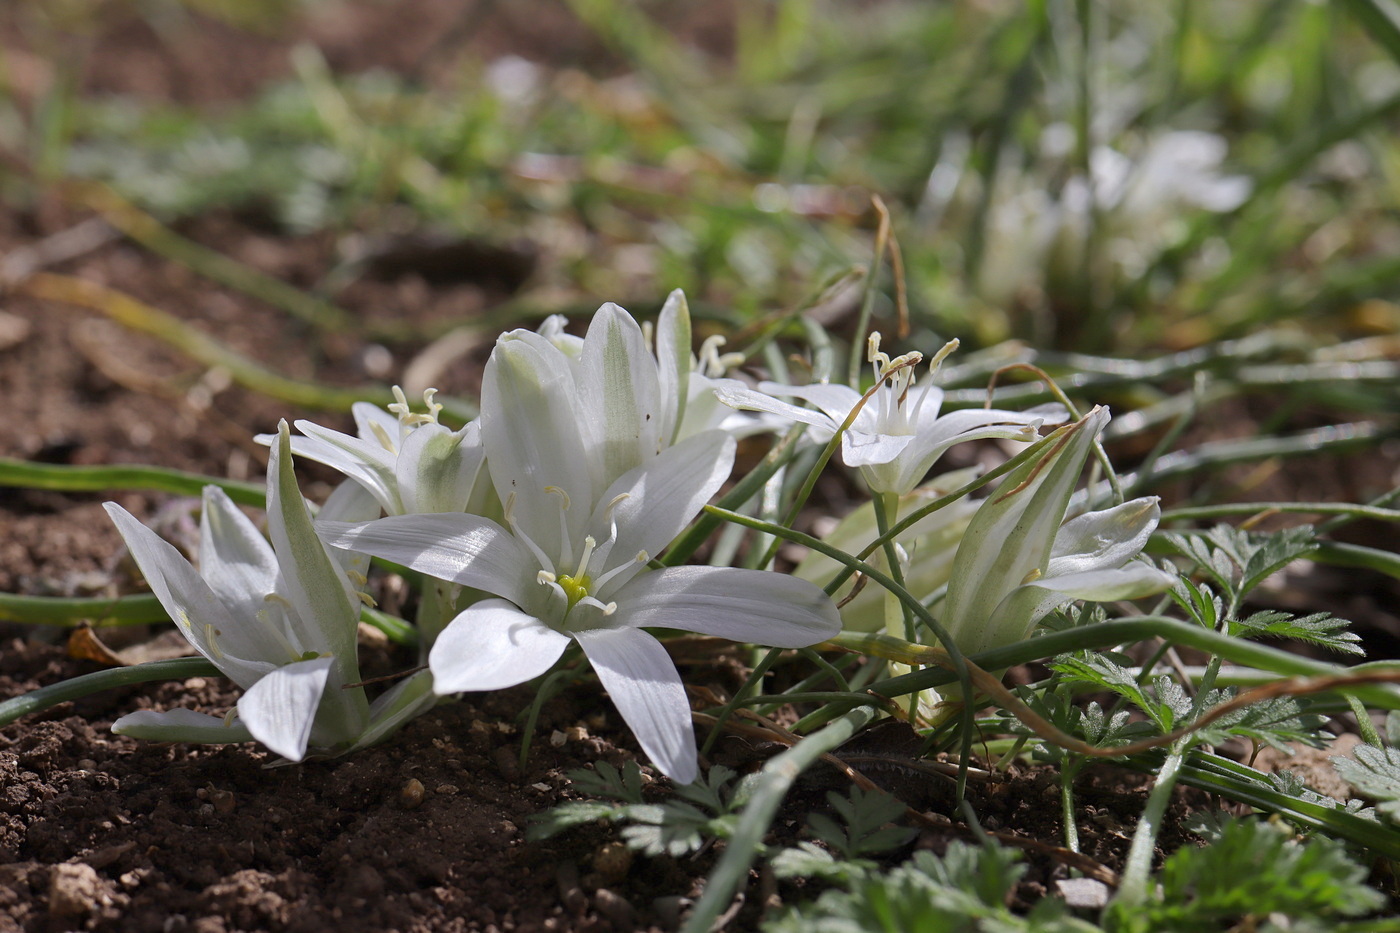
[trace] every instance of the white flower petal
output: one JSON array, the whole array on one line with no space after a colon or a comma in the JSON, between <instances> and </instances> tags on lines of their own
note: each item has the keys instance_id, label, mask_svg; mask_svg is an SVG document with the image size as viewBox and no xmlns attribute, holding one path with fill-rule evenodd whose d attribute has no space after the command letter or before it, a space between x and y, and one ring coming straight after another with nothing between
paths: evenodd
<instances>
[{"instance_id":1,"label":"white flower petal","mask_svg":"<svg viewBox=\"0 0 1400 933\"><path fill-rule=\"evenodd\" d=\"M830 420L835 428L845 421L863 394L844 384L816 383L800 386L788 386L770 382L764 382L759 385L760 391L796 397L816 405ZM873 398L862 410L862 416L877 401Z\"/></svg>"},{"instance_id":2,"label":"white flower petal","mask_svg":"<svg viewBox=\"0 0 1400 933\"><path fill-rule=\"evenodd\" d=\"M294 425L304 436L291 438L291 449L296 456L303 457L328 465L365 486L380 502L387 514L396 514L404 511L396 489L395 472L396 455L386 450L376 441L368 441L324 428L310 421L300 420ZM270 444L276 435L264 435L266 442Z\"/></svg>"},{"instance_id":3,"label":"white flower petal","mask_svg":"<svg viewBox=\"0 0 1400 933\"><path fill-rule=\"evenodd\" d=\"M847 466L854 467L888 464L900 457L917 439L912 435L871 434L851 428L842 437L842 460ZM901 495L909 491L902 490Z\"/></svg>"},{"instance_id":4,"label":"white flower petal","mask_svg":"<svg viewBox=\"0 0 1400 933\"><path fill-rule=\"evenodd\" d=\"M1057 577L1045 577L1017 588L1005 597L993 613L993 619L1015 621L1018 627L1014 630L1004 626L988 627L971 635L966 644L960 639L959 646L966 652L972 654L1027 637L1042 618L1055 609L1077 599L1099 602L1138 598L1163 592L1175 582L1172 576L1143 562L1134 562L1120 568L1096 570Z\"/></svg>"},{"instance_id":5,"label":"white flower petal","mask_svg":"<svg viewBox=\"0 0 1400 933\"><path fill-rule=\"evenodd\" d=\"M334 659L326 656L285 665L271 672L247 690L237 704L240 719L253 737L274 752L292 761L300 761L304 756L318 708L329 678Z\"/></svg>"},{"instance_id":6,"label":"white flower petal","mask_svg":"<svg viewBox=\"0 0 1400 933\"><path fill-rule=\"evenodd\" d=\"M489 519L460 513L435 513L431 514L392 516L361 524L318 522L318 530L332 547L353 549L401 564L431 576L484 590L522 605L527 602L541 566L521 541Z\"/></svg>"},{"instance_id":7,"label":"white flower petal","mask_svg":"<svg viewBox=\"0 0 1400 933\"><path fill-rule=\"evenodd\" d=\"M744 386L736 380L725 380L714 388L715 396L724 404L732 408L764 412L816 427L821 433L812 432L810 436L819 442L829 440L836 426L831 418L821 412L792 405Z\"/></svg>"},{"instance_id":8,"label":"white flower petal","mask_svg":"<svg viewBox=\"0 0 1400 933\"><path fill-rule=\"evenodd\" d=\"M615 618L617 625L667 627L723 637L742 642L787 648L807 647L835 636L841 628L839 615L832 600L817 586L792 576L775 572L715 567L686 566L651 571L637 577L615 595L618 606Z\"/></svg>"},{"instance_id":9,"label":"white flower petal","mask_svg":"<svg viewBox=\"0 0 1400 933\"><path fill-rule=\"evenodd\" d=\"M384 451L391 459L395 453L384 447L381 436L389 439L391 443L397 444L403 431L403 425L398 416L375 404L368 402L357 402L352 405L352 415L356 424L358 437L378 450ZM300 431L300 422L296 425ZM374 425L379 426L376 432Z\"/></svg>"},{"instance_id":10,"label":"white flower petal","mask_svg":"<svg viewBox=\"0 0 1400 933\"><path fill-rule=\"evenodd\" d=\"M659 396L664 412L660 429L660 440L667 445L674 444L678 439L681 426L686 420L686 412L690 396L692 328L686 299L681 289L675 289L668 296L659 315L655 334Z\"/></svg>"},{"instance_id":11,"label":"white flower petal","mask_svg":"<svg viewBox=\"0 0 1400 933\"><path fill-rule=\"evenodd\" d=\"M301 651L311 651L353 659L356 655L356 625L360 608L349 583L314 530L312 519L293 472L288 429L284 421L270 455L267 490L268 531L281 573L283 589L279 594L290 602L295 611L289 615L294 628L294 642ZM346 669L341 682L354 682L360 678Z\"/></svg>"},{"instance_id":12,"label":"white flower petal","mask_svg":"<svg viewBox=\"0 0 1400 933\"><path fill-rule=\"evenodd\" d=\"M504 600L490 599L478 603L458 615L439 635L429 655L429 663L434 679L433 689L438 695L495 690L517 685L546 672L560 658L570 638Z\"/></svg>"},{"instance_id":13,"label":"white flower petal","mask_svg":"<svg viewBox=\"0 0 1400 933\"><path fill-rule=\"evenodd\" d=\"M217 486L205 486L203 497L203 511L200 526L200 575L229 610L232 616L239 619L252 619L263 606L265 597L275 590L279 569L273 549L254 524Z\"/></svg>"},{"instance_id":14,"label":"white flower petal","mask_svg":"<svg viewBox=\"0 0 1400 933\"><path fill-rule=\"evenodd\" d=\"M663 646L646 632L632 628L580 630L574 634L602 683L643 750L656 766L678 783L691 783L698 774L697 756L690 707L679 674Z\"/></svg>"},{"instance_id":15,"label":"white flower petal","mask_svg":"<svg viewBox=\"0 0 1400 933\"><path fill-rule=\"evenodd\" d=\"M644 465L625 474L604 493L588 525L596 541L602 542L611 536L611 523L616 522L617 535L608 556L608 566L614 567L634 560L639 551L653 558L672 542L723 484L731 472L737 442L721 432L714 431L696 435L664 451ZM630 574L622 574L617 579L618 585ZM626 495L614 506L610 506L618 497Z\"/></svg>"},{"instance_id":16,"label":"white flower petal","mask_svg":"<svg viewBox=\"0 0 1400 933\"><path fill-rule=\"evenodd\" d=\"M1121 566L1142 552L1160 519L1160 510L1157 497L1145 497L1126 502L1110 509L1084 514L1065 523L1057 534L1046 574L1047 578Z\"/></svg>"},{"instance_id":17,"label":"white flower petal","mask_svg":"<svg viewBox=\"0 0 1400 933\"><path fill-rule=\"evenodd\" d=\"M240 686L248 687L277 665L266 660L268 647L259 637L256 629L235 618L190 564L179 552L115 503L108 502L104 505L155 596L191 645Z\"/></svg>"},{"instance_id":18,"label":"white flower petal","mask_svg":"<svg viewBox=\"0 0 1400 933\"><path fill-rule=\"evenodd\" d=\"M656 361L647 348L641 330L633 317L611 301L598 309L589 326L580 363L579 406L589 416L582 421L596 493L602 491L616 478L647 461L659 451L663 412L660 401Z\"/></svg>"},{"instance_id":19,"label":"white flower petal","mask_svg":"<svg viewBox=\"0 0 1400 933\"><path fill-rule=\"evenodd\" d=\"M113 733L156 741L210 744L235 743L253 741L253 737L244 724L188 709L178 708L163 712L143 710L122 716L110 727Z\"/></svg>"},{"instance_id":20,"label":"white flower petal","mask_svg":"<svg viewBox=\"0 0 1400 933\"><path fill-rule=\"evenodd\" d=\"M455 512L464 510L484 461L484 451L480 444L479 425L475 421L456 433L438 424L424 424L412 430L403 440L396 466L396 483L405 513Z\"/></svg>"},{"instance_id":21,"label":"white flower petal","mask_svg":"<svg viewBox=\"0 0 1400 933\"><path fill-rule=\"evenodd\" d=\"M503 505L515 494L514 517L523 532L549 554L562 553L560 510L562 499L545 491L550 486L564 491L570 502L580 504L564 513L571 539L582 539L593 492L581 427L585 414L580 410L571 362L560 350L535 333L517 330L500 337L485 369L481 405L481 436L487 452L490 476Z\"/></svg>"},{"instance_id":22,"label":"white flower petal","mask_svg":"<svg viewBox=\"0 0 1400 933\"><path fill-rule=\"evenodd\" d=\"M348 479L335 488L317 514L318 529L320 521L331 521L355 523L373 520L381 514L381 506L377 499L359 483ZM335 549L331 555L344 576L351 581L353 589L360 593L366 591L367 581L360 583L369 574L370 555L351 550Z\"/></svg>"}]
</instances>

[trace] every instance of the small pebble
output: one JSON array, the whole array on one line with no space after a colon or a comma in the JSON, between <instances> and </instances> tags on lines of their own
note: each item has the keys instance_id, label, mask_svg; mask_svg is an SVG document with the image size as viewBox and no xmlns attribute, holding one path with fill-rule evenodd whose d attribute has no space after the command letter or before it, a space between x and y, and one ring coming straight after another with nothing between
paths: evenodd
<instances>
[{"instance_id":1,"label":"small pebble","mask_svg":"<svg viewBox=\"0 0 1400 933\"><path fill-rule=\"evenodd\" d=\"M32 329L28 321L11 313L0 311L0 350L8 349L18 345L28 339Z\"/></svg>"},{"instance_id":2,"label":"small pebble","mask_svg":"<svg viewBox=\"0 0 1400 933\"><path fill-rule=\"evenodd\" d=\"M83 759L78 762L78 769L85 771L95 771L97 767L97 763L92 759Z\"/></svg>"},{"instance_id":3,"label":"small pebble","mask_svg":"<svg viewBox=\"0 0 1400 933\"><path fill-rule=\"evenodd\" d=\"M565 732L558 730L554 730L549 737L549 744L554 748L560 748L564 746L568 739L568 737Z\"/></svg>"},{"instance_id":4,"label":"small pebble","mask_svg":"<svg viewBox=\"0 0 1400 933\"><path fill-rule=\"evenodd\" d=\"M600 888L594 893L593 900L599 912L609 919L617 929L635 929L636 913L632 904L620 895L605 888Z\"/></svg>"},{"instance_id":5,"label":"small pebble","mask_svg":"<svg viewBox=\"0 0 1400 933\"><path fill-rule=\"evenodd\" d=\"M1069 907L1087 909L1102 909L1108 902L1109 889L1104 883L1090 878L1076 878L1074 879L1061 879L1056 882L1059 893Z\"/></svg>"},{"instance_id":6,"label":"small pebble","mask_svg":"<svg viewBox=\"0 0 1400 933\"><path fill-rule=\"evenodd\" d=\"M551 791L552 789L550 785L543 782L531 784L532 788L542 793Z\"/></svg>"},{"instance_id":7,"label":"small pebble","mask_svg":"<svg viewBox=\"0 0 1400 933\"><path fill-rule=\"evenodd\" d=\"M89 915L97 908L100 890L100 878L90 865L80 863L65 863L54 866L50 881L49 900L49 911L52 917L73 918Z\"/></svg>"},{"instance_id":8,"label":"small pebble","mask_svg":"<svg viewBox=\"0 0 1400 933\"><path fill-rule=\"evenodd\" d=\"M235 796L232 791L211 788L207 797L216 812L226 815L232 812L236 806Z\"/></svg>"},{"instance_id":9,"label":"small pebble","mask_svg":"<svg viewBox=\"0 0 1400 933\"><path fill-rule=\"evenodd\" d=\"M406 810L416 809L423 804L426 793L424 785L417 778L411 778L399 789L399 805Z\"/></svg>"},{"instance_id":10,"label":"small pebble","mask_svg":"<svg viewBox=\"0 0 1400 933\"><path fill-rule=\"evenodd\" d=\"M455 795L459 792L459 788L455 785L449 783L445 783L435 787L435 793L442 796L451 796Z\"/></svg>"},{"instance_id":11,"label":"small pebble","mask_svg":"<svg viewBox=\"0 0 1400 933\"><path fill-rule=\"evenodd\" d=\"M509 782L514 783L520 780L521 774L518 762L518 753L516 749L505 746L500 746L492 751L492 759L502 777Z\"/></svg>"},{"instance_id":12,"label":"small pebble","mask_svg":"<svg viewBox=\"0 0 1400 933\"><path fill-rule=\"evenodd\" d=\"M614 882L625 877L630 869L633 861L633 851L623 843L614 841L605 844L599 848L592 858L593 869L608 882Z\"/></svg>"}]
</instances>

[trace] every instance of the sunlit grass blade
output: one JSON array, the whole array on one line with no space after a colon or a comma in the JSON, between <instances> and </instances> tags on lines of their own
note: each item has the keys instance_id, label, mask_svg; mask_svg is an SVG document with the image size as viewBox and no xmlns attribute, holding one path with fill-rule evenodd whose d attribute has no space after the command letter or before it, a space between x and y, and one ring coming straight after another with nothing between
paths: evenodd
<instances>
[{"instance_id":1,"label":"sunlit grass blade","mask_svg":"<svg viewBox=\"0 0 1400 933\"><path fill-rule=\"evenodd\" d=\"M173 316L114 289L78 278L39 272L19 285L20 290L35 297L97 310L127 328L155 337L206 366L223 368L241 385L274 399L311 409L324 410L348 410L355 401L366 401L386 405L393 401L392 393L384 386L368 386L355 389L336 388L287 378L227 348L214 339Z\"/></svg>"}]
</instances>

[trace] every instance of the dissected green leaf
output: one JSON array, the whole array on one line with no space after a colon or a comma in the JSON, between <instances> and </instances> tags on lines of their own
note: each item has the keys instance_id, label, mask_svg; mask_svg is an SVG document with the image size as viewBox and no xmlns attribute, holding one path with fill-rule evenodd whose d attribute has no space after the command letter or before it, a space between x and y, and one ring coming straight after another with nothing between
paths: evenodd
<instances>
[{"instance_id":1,"label":"dissected green leaf","mask_svg":"<svg viewBox=\"0 0 1400 933\"><path fill-rule=\"evenodd\" d=\"M1123 931L1201 930L1222 928L1223 923L1238 929L1256 928L1273 915L1286 916L1292 923L1358 916L1377 909L1385 903L1384 895L1364 884L1369 870L1348 857L1341 845L1325 837L1296 841L1292 830L1283 825L1251 819L1224 824L1211 844L1203 848L1183 847L1168 857L1160 873L1155 895L1147 904L1126 908L1110 906L1110 927Z\"/></svg>"},{"instance_id":2,"label":"dissected green leaf","mask_svg":"<svg viewBox=\"0 0 1400 933\"><path fill-rule=\"evenodd\" d=\"M1050 664L1051 669L1063 675L1069 682L1093 685L1117 694L1127 699L1150 716L1161 731L1170 731L1172 718L1162 718L1159 704L1137 680L1133 672L1111 660L1105 654L1085 653L1061 656Z\"/></svg>"},{"instance_id":3,"label":"dissected green leaf","mask_svg":"<svg viewBox=\"0 0 1400 933\"><path fill-rule=\"evenodd\" d=\"M1350 623L1325 612L1296 617L1288 613L1274 610L1265 610L1231 624L1230 634L1242 637L1261 637L1266 636L1297 639L1338 652L1362 656L1366 652L1359 646L1360 636L1345 629Z\"/></svg>"},{"instance_id":4,"label":"dissected green leaf","mask_svg":"<svg viewBox=\"0 0 1400 933\"><path fill-rule=\"evenodd\" d=\"M909 933L913 931L937 931L941 933L1092 933L1097 927L1065 915L1064 901L1046 898L1027 916L1016 915L1006 906L1008 897L1024 870L1015 851L997 846L977 847L953 841L942 859L925 850L887 873L871 867L854 873L844 889L827 891L815 901L792 908L763 926L765 933Z\"/></svg>"},{"instance_id":5,"label":"dissected green leaf","mask_svg":"<svg viewBox=\"0 0 1400 933\"><path fill-rule=\"evenodd\" d=\"M826 798L841 818L841 824L824 814L814 813L808 816L808 826L812 834L843 856L849 858L885 851L906 844L916 831L907 827L884 825L904 817L905 805L887 793L877 791L868 793L857 787L852 787L848 797L829 791Z\"/></svg>"},{"instance_id":6,"label":"dissected green leaf","mask_svg":"<svg viewBox=\"0 0 1400 933\"><path fill-rule=\"evenodd\" d=\"M1351 758L1335 757L1331 759L1339 774L1355 789L1365 795L1376 800L1378 811L1392 820L1400 820L1400 748L1390 747L1379 748L1371 745L1358 745L1353 750Z\"/></svg>"}]
</instances>

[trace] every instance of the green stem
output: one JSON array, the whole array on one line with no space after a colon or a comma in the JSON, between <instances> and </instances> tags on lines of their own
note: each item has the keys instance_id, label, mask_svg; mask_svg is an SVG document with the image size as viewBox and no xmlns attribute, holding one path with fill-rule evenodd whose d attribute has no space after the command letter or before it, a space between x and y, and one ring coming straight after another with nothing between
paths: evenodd
<instances>
[{"instance_id":1,"label":"green stem","mask_svg":"<svg viewBox=\"0 0 1400 933\"><path fill-rule=\"evenodd\" d=\"M258 507L265 506L265 486L158 467L137 465L75 466L36 463L0 456L0 485L68 492L108 492L115 489L135 489L159 491L198 498L207 484L222 488L236 503Z\"/></svg>"},{"instance_id":2,"label":"green stem","mask_svg":"<svg viewBox=\"0 0 1400 933\"><path fill-rule=\"evenodd\" d=\"M69 679L54 685L43 687L0 703L0 728L21 717L44 710L65 702L76 700L100 691L155 681L182 680L198 676L223 676L212 663L201 657L192 657L150 662L128 667L108 669Z\"/></svg>"},{"instance_id":3,"label":"green stem","mask_svg":"<svg viewBox=\"0 0 1400 933\"><path fill-rule=\"evenodd\" d=\"M1070 652L1101 649L1157 638L1216 655L1234 664L1272 672L1281 676L1314 677L1339 676L1371 669L1394 670L1395 664L1372 664L1349 667L1315 660L1243 639L1229 637L1191 623L1160 616L1146 616L1105 622L1042 635L973 655L967 659L985 670L1000 670ZM886 679L871 685L869 689L884 696L897 696L917 690L940 686L957 681L959 676L940 667L930 667L914 673ZM1400 688L1377 685L1355 685L1346 689L1373 708L1400 709ZM862 641L879 636L851 633L834 638L829 643L860 652Z\"/></svg>"},{"instance_id":4,"label":"green stem","mask_svg":"<svg viewBox=\"0 0 1400 933\"><path fill-rule=\"evenodd\" d=\"M1147 900L1153 853L1157 836L1183 762L1185 751L1178 750L1170 753L1157 771L1156 780L1141 815L1126 859L1126 863L1114 901L1129 908L1140 905Z\"/></svg>"},{"instance_id":5,"label":"green stem","mask_svg":"<svg viewBox=\"0 0 1400 933\"><path fill-rule=\"evenodd\" d=\"M721 709L717 715L715 724L707 736L700 750L700 755L707 755L720 734L726 721L754 690L771 667L782 653L782 649L772 648L767 651L738 691Z\"/></svg>"},{"instance_id":6,"label":"green stem","mask_svg":"<svg viewBox=\"0 0 1400 933\"><path fill-rule=\"evenodd\" d=\"M95 628L142 625L168 621L168 615L155 597L149 594L110 598L70 598L31 596L0 593L0 622L54 626L72 628L87 624Z\"/></svg>"}]
</instances>

